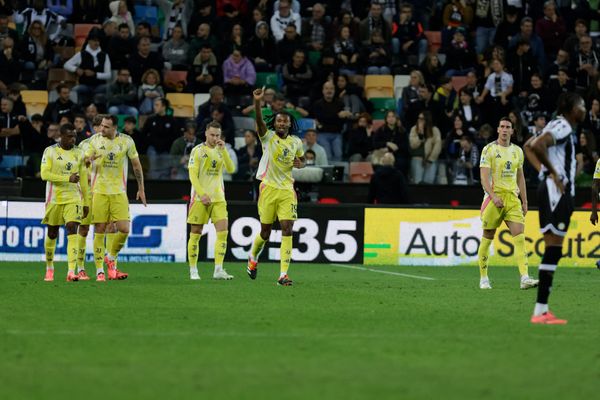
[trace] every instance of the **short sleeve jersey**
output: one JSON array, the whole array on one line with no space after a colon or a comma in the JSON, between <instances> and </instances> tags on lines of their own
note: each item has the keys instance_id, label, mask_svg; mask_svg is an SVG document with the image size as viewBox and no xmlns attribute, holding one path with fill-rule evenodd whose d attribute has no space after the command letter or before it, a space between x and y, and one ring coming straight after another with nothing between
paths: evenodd
<instances>
[{"instance_id":1,"label":"short sleeve jersey","mask_svg":"<svg viewBox=\"0 0 600 400\"><path fill-rule=\"evenodd\" d=\"M86 156L100 156L94 162L94 167L92 172L91 189L92 193L107 194L115 194L126 193L126 188L128 172L128 158L133 159L139 157L133 140L129 135L118 133L113 140L107 138L99 134L95 135L90 138L88 147L85 153Z\"/></svg>"},{"instance_id":2,"label":"short sleeve jersey","mask_svg":"<svg viewBox=\"0 0 600 400\"><path fill-rule=\"evenodd\" d=\"M562 115L550 121L542 131L547 132L551 134L554 140L554 146L548 147L548 159L556 171L565 183L565 187L571 193L571 197L575 195L575 180L576 168L575 147L573 138L574 134L573 129L568 121ZM547 173L546 168L542 165L542 176Z\"/></svg>"},{"instance_id":3,"label":"short sleeve jersey","mask_svg":"<svg viewBox=\"0 0 600 400\"><path fill-rule=\"evenodd\" d=\"M282 139L273 130L268 130L264 136L260 138L262 145L263 153L258 168L256 177L265 184L275 188L293 190L293 183L292 172L294 159L304 155L303 145L301 140L297 136L289 135Z\"/></svg>"},{"instance_id":4,"label":"short sleeve jersey","mask_svg":"<svg viewBox=\"0 0 600 400\"><path fill-rule=\"evenodd\" d=\"M197 193L192 185L191 194L192 200L200 200L201 196L205 194L210 198L212 202L225 201L223 178L223 153L228 150L220 150L217 148L211 148L204 143L193 147L188 164L190 177L194 176L198 178L202 193Z\"/></svg>"},{"instance_id":5,"label":"short sleeve jersey","mask_svg":"<svg viewBox=\"0 0 600 400\"><path fill-rule=\"evenodd\" d=\"M41 169L61 177L65 181L47 181L46 186L46 204L60 204L83 203L82 192L79 183L68 182L69 176L75 173L80 173L84 159L84 154L82 150L76 146L69 150L62 149L57 143L45 149L41 163Z\"/></svg>"},{"instance_id":6,"label":"short sleeve jersey","mask_svg":"<svg viewBox=\"0 0 600 400\"><path fill-rule=\"evenodd\" d=\"M485 146L481 154L480 165L481 168L489 168L491 171L490 177L493 190L495 193L510 192L514 193L518 195L519 191L517 183L517 173L518 169L523 168L524 156L522 149L518 146L511 143L510 146L502 146L495 141Z\"/></svg>"}]
</instances>

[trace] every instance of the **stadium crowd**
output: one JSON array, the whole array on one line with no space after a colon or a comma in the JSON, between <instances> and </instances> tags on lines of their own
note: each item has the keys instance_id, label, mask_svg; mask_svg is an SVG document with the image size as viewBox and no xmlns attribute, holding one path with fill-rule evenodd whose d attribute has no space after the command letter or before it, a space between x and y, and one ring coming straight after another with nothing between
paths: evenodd
<instances>
[{"instance_id":1,"label":"stadium crowd","mask_svg":"<svg viewBox=\"0 0 600 400\"><path fill-rule=\"evenodd\" d=\"M582 1L501 0L373 1L337 0L328 2L288 0L125 0L108 2L92 0L0 0L0 164L3 175L38 176L42 151L58 139L60 124L74 123L80 141L94 134L91 122L98 113L119 114L120 130L133 138L150 179L187 179L187 161L193 147L201 142L208 122L219 121L236 169L233 179L252 180L262 152L253 128L252 89L267 86L264 98L265 116L283 110L297 118L307 155L307 164L319 167L365 161L383 169L376 181L385 181L439 184L472 184L478 181L479 154L484 145L494 140L500 117L509 116L516 131L511 141L521 146L543 129L555 110L557 97L565 91L576 91L584 97L589 113L577 133L578 183L590 182L600 141L600 48L595 38L600 34L598 0ZM192 103L191 111L180 110L177 94L201 94L205 101ZM30 91L47 91L44 108L34 113L36 102L22 95ZM536 180L536 170L526 165L527 179Z\"/></svg>"}]
</instances>

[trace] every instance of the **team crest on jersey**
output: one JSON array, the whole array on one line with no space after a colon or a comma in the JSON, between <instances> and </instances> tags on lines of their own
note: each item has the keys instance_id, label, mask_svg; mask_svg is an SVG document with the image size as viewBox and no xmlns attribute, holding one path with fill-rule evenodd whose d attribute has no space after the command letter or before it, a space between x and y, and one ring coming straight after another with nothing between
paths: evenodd
<instances>
[{"instance_id":1,"label":"team crest on jersey","mask_svg":"<svg viewBox=\"0 0 600 400\"><path fill-rule=\"evenodd\" d=\"M289 153L289 149L285 148L283 151L283 157L286 158L287 158L287 157Z\"/></svg>"},{"instance_id":2,"label":"team crest on jersey","mask_svg":"<svg viewBox=\"0 0 600 400\"><path fill-rule=\"evenodd\" d=\"M214 168L212 169L216 168L217 162L216 160L212 160L211 164L211 168Z\"/></svg>"},{"instance_id":3,"label":"team crest on jersey","mask_svg":"<svg viewBox=\"0 0 600 400\"><path fill-rule=\"evenodd\" d=\"M66 170L69 171L72 169L73 165L71 162L68 162L65 167L66 167Z\"/></svg>"},{"instance_id":4,"label":"team crest on jersey","mask_svg":"<svg viewBox=\"0 0 600 400\"><path fill-rule=\"evenodd\" d=\"M507 170L511 170L512 168L512 162L510 161L506 161L505 165L505 169Z\"/></svg>"},{"instance_id":5,"label":"team crest on jersey","mask_svg":"<svg viewBox=\"0 0 600 400\"><path fill-rule=\"evenodd\" d=\"M107 156L108 160L110 161L114 161L115 157L115 154L113 152L109 152Z\"/></svg>"}]
</instances>

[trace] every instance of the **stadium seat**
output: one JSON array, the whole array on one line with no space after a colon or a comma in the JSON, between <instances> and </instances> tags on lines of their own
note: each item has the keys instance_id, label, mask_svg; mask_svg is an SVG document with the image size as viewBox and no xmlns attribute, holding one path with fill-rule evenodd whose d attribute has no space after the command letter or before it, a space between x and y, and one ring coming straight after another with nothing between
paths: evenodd
<instances>
[{"instance_id":1,"label":"stadium seat","mask_svg":"<svg viewBox=\"0 0 600 400\"><path fill-rule=\"evenodd\" d=\"M256 75L256 81L255 85L257 88L261 88L264 86L268 88L272 88L279 91L279 81L277 73L265 72L258 72Z\"/></svg>"},{"instance_id":2,"label":"stadium seat","mask_svg":"<svg viewBox=\"0 0 600 400\"><path fill-rule=\"evenodd\" d=\"M69 46L56 46L54 49L55 53L60 55L61 66L65 62L71 58L72 58L75 53L75 47Z\"/></svg>"},{"instance_id":3,"label":"stadium seat","mask_svg":"<svg viewBox=\"0 0 600 400\"><path fill-rule=\"evenodd\" d=\"M100 28L103 27L99 24L74 24L74 32L75 48L81 48L87 37L89 33L94 27Z\"/></svg>"},{"instance_id":4,"label":"stadium seat","mask_svg":"<svg viewBox=\"0 0 600 400\"><path fill-rule=\"evenodd\" d=\"M367 100L373 97L386 98L394 97L394 90L393 79L394 79L392 75L365 75L365 93Z\"/></svg>"},{"instance_id":5,"label":"stadium seat","mask_svg":"<svg viewBox=\"0 0 600 400\"><path fill-rule=\"evenodd\" d=\"M410 81L410 75L395 75L394 78L394 91L395 99L399 99L401 98L402 90L409 85Z\"/></svg>"},{"instance_id":6,"label":"stadium seat","mask_svg":"<svg viewBox=\"0 0 600 400\"><path fill-rule=\"evenodd\" d=\"M256 124L254 119L249 117L245 117L235 116L233 118L234 126L236 131L240 131L251 130L255 131L256 129Z\"/></svg>"},{"instance_id":7,"label":"stadium seat","mask_svg":"<svg viewBox=\"0 0 600 400\"><path fill-rule=\"evenodd\" d=\"M77 76L74 74L61 68L51 68L48 73L48 77L47 86L48 90L52 90L56 88L60 83L67 84L71 88L77 84Z\"/></svg>"},{"instance_id":8,"label":"stadium seat","mask_svg":"<svg viewBox=\"0 0 600 400\"><path fill-rule=\"evenodd\" d=\"M58 94L55 90L52 90L48 91L48 102L50 103L55 102L58 98ZM69 98L73 103L78 104L78 95L76 91L71 90L69 97Z\"/></svg>"},{"instance_id":9,"label":"stadium seat","mask_svg":"<svg viewBox=\"0 0 600 400\"><path fill-rule=\"evenodd\" d=\"M158 25L158 11L157 7L153 6L141 5L135 5L134 7L135 15L134 20L136 25L140 22L145 21L143 22L147 22L152 26Z\"/></svg>"},{"instance_id":10,"label":"stadium seat","mask_svg":"<svg viewBox=\"0 0 600 400\"><path fill-rule=\"evenodd\" d=\"M319 63L321 59L321 52L319 51L309 51L308 54L308 62L311 67L317 66Z\"/></svg>"},{"instance_id":11,"label":"stadium seat","mask_svg":"<svg viewBox=\"0 0 600 400\"><path fill-rule=\"evenodd\" d=\"M372 98L368 100L373 104L374 107L372 115L372 119L385 119L385 116L388 110L396 111L396 100L393 98Z\"/></svg>"},{"instance_id":12,"label":"stadium seat","mask_svg":"<svg viewBox=\"0 0 600 400\"><path fill-rule=\"evenodd\" d=\"M315 119L309 118L303 118L299 120L298 121L298 125L299 129L302 133L303 134L309 129L316 129L316 123Z\"/></svg>"},{"instance_id":13,"label":"stadium seat","mask_svg":"<svg viewBox=\"0 0 600 400\"><path fill-rule=\"evenodd\" d=\"M174 90L179 91L180 85L184 85L180 88L183 89L187 83L187 71L175 71L172 70L164 72L164 83L165 87Z\"/></svg>"},{"instance_id":14,"label":"stadium seat","mask_svg":"<svg viewBox=\"0 0 600 400\"><path fill-rule=\"evenodd\" d=\"M428 41L429 45L429 50L435 53L437 53L440 49L442 45L442 40L441 31L424 31L424 34Z\"/></svg>"},{"instance_id":15,"label":"stadium seat","mask_svg":"<svg viewBox=\"0 0 600 400\"><path fill-rule=\"evenodd\" d=\"M178 117L186 117L190 118L194 116L194 98L192 94L186 93L168 93L166 97L170 102L173 109L173 116Z\"/></svg>"},{"instance_id":16,"label":"stadium seat","mask_svg":"<svg viewBox=\"0 0 600 400\"><path fill-rule=\"evenodd\" d=\"M374 172L371 162L350 162L350 182L355 183L369 183Z\"/></svg>"},{"instance_id":17,"label":"stadium seat","mask_svg":"<svg viewBox=\"0 0 600 400\"><path fill-rule=\"evenodd\" d=\"M3 155L0 161L0 178L14 178L15 174L14 175L14 170L20 166L25 165L25 161L24 157L16 155Z\"/></svg>"},{"instance_id":18,"label":"stadium seat","mask_svg":"<svg viewBox=\"0 0 600 400\"><path fill-rule=\"evenodd\" d=\"M195 116L197 116L198 110L199 107L203 104L209 101L210 97L211 96L207 93L196 93L194 96L194 102Z\"/></svg>"},{"instance_id":19,"label":"stadium seat","mask_svg":"<svg viewBox=\"0 0 600 400\"><path fill-rule=\"evenodd\" d=\"M467 82L467 77L465 76L455 76L451 78L452 82L452 86L457 93L462 87L466 86Z\"/></svg>"},{"instance_id":20,"label":"stadium seat","mask_svg":"<svg viewBox=\"0 0 600 400\"><path fill-rule=\"evenodd\" d=\"M48 92L44 90L25 90L21 92L22 99L26 106L27 114L29 116L36 114L43 114L44 111L48 103Z\"/></svg>"},{"instance_id":21,"label":"stadium seat","mask_svg":"<svg viewBox=\"0 0 600 400\"><path fill-rule=\"evenodd\" d=\"M357 75L352 75L348 76L348 79L351 84L364 88L365 84L365 76L363 75L355 74Z\"/></svg>"}]
</instances>

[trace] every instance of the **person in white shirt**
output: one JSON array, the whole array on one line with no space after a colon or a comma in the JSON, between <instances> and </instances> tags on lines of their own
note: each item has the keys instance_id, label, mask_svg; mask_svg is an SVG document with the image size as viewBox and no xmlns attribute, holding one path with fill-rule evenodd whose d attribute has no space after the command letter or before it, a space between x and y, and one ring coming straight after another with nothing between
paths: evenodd
<instances>
[{"instance_id":1,"label":"person in white shirt","mask_svg":"<svg viewBox=\"0 0 600 400\"><path fill-rule=\"evenodd\" d=\"M475 100L477 104L481 104L486 101L486 106L484 108L488 110L487 117L487 122L494 126L496 126L502 117L507 115L510 107L510 99L513 89L513 79L512 75L504 71L504 60L497 58L492 61L491 66L493 71L488 77L482 93ZM490 97L486 100L488 94Z\"/></svg>"},{"instance_id":2,"label":"person in white shirt","mask_svg":"<svg viewBox=\"0 0 600 400\"><path fill-rule=\"evenodd\" d=\"M301 27L302 23L300 15L291 11L291 5L290 0L280 0L278 11L274 12L270 22L271 24L271 29L273 36L277 42L283 39L285 28L290 24L295 25L298 35L301 35Z\"/></svg>"},{"instance_id":3,"label":"person in white shirt","mask_svg":"<svg viewBox=\"0 0 600 400\"><path fill-rule=\"evenodd\" d=\"M308 150L312 150L315 154L314 166L325 166L329 164L326 152L322 146L317 143L317 131L314 129L308 129L304 136L303 145L305 152Z\"/></svg>"}]
</instances>

